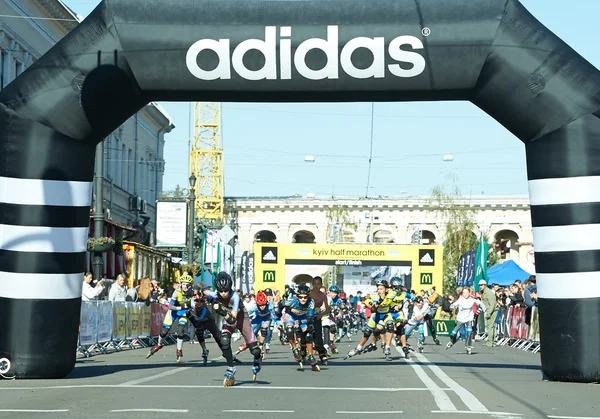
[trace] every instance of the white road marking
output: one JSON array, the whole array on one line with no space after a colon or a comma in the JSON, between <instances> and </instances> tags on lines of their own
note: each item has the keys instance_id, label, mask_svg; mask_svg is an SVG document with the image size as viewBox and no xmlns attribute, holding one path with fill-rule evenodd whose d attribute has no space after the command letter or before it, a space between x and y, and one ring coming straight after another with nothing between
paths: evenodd
<instances>
[{"instance_id":1,"label":"white road marking","mask_svg":"<svg viewBox=\"0 0 600 419\"><path fill-rule=\"evenodd\" d=\"M553 419L600 419L600 417L589 417L571 416L563 416L549 415L546 417Z\"/></svg>"},{"instance_id":2,"label":"white road marking","mask_svg":"<svg viewBox=\"0 0 600 419\"><path fill-rule=\"evenodd\" d=\"M111 412L150 412L171 413L186 413L190 411L186 409L157 409L145 408L141 408L139 409L119 409L109 411Z\"/></svg>"},{"instance_id":3,"label":"white road marking","mask_svg":"<svg viewBox=\"0 0 600 419\"><path fill-rule=\"evenodd\" d=\"M519 413L501 412L492 412L485 410L487 411L476 411L466 410L464 411L431 411L431 413L440 413L447 414L449 413L468 414L489 415L494 416L517 416L519 417L523 415Z\"/></svg>"},{"instance_id":4,"label":"white road marking","mask_svg":"<svg viewBox=\"0 0 600 419\"><path fill-rule=\"evenodd\" d=\"M426 357L419 353L413 354L422 362L426 364L439 379L456 393L467 407L470 411L485 412L489 410L472 394L453 380L436 365L428 360Z\"/></svg>"},{"instance_id":5,"label":"white road marking","mask_svg":"<svg viewBox=\"0 0 600 419\"><path fill-rule=\"evenodd\" d=\"M178 367L168 371L148 377L123 383L122 386L131 386L145 382L150 381L167 376L186 370L192 368L190 367Z\"/></svg>"},{"instance_id":6,"label":"white road marking","mask_svg":"<svg viewBox=\"0 0 600 419\"><path fill-rule=\"evenodd\" d=\"M400 414L404 412L402 411L337 411L334 413L339 414L369 414L367 415L376 414Z\"/></svg>"},{"instance_id":7,"label":"white road marking","mask_svg":"<svg viewBox=\"0 0 600 419\"><path fill-rule=\"evenodd\" d=\"M104 385L100 384L86 385L66 385L38 387L20 387L0 388L0 392L4 390L34 390L69 389L102 388L117 388L140 389L150 389L154 388L163 390L188 388L193 389L222 389L223 385L167 385L163 384L159 385L133 385L126 383L124 384L110 384ZM379 392L425 391L431 391L427 388L390 388L336 387L302 387L280 386L257 385L236 386L230 387L228 389L253 390L258 390L263 391L267 390L314 391L357 391L362 392L366 391ZM445 389L437 387L442 391L451 389Z\"/></svg>"},{"instance_id":8,"label":"white road marking","mask_svg":"<svg viewBox=\"0 0 600 419\"><path fill-rule=\"evenodd\" d=\"M403 360L412 367L416 374L431 393L439 409L446 411L456 411L457 409L449 397L427 374L420 365L417 364L413 361L402 357ZM401 348L395 347L400 354L403 354Z\"/></svg>"},{"instance_id":9,"label":"white road marking","mask_svg":"<svg viewBox=\"0 0 600 419\"><path fill-rule=\"evenodd\" d=\"M48 413L65 412L69 412L69 410L67 409L42 410L37 409L0 409L0 412L5 412L26 413Z\"/></svg>"},{"instance_id":10,"label":"white road marking","mask_svg":"<svg viewBox=\"0 0 600 419\"><path fill-rule=\"evenodd\" d=\"M222 410L222 412L231 413L281 413L294 413L294 411L292 410Z\"/></svg>"}]
</instances>

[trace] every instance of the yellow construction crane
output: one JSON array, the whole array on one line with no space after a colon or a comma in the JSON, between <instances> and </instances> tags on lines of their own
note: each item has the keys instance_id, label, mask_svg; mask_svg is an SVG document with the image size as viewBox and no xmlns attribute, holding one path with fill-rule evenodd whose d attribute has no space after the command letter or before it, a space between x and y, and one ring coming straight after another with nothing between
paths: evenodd
<instances>
[{"instance_id":1,"label":"yellow construction crane","mask_svg":"<svg viewBox=\"0 0 600 419\"><path fill-rule=\"evenodd\" d=\"M194 136L190 152L190 177L192 173L197 177L196 189L196 202L195 206L196 216L200 219L212 220L214 224L220 224L223 219L224 171L223 158L223 152L221 140L221 102L194 102Z\"/></svg>"}]
</instances>

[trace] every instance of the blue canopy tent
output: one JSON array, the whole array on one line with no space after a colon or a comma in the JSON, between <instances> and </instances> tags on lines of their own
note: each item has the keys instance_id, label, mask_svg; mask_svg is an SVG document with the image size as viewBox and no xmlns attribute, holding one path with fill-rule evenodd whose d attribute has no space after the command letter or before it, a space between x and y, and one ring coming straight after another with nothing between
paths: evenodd
<instances>
[{"instance_id":1,"label":"blue canopy tent","mask_svg":"<svg viewBox=\"0 0 600 419\"><path fill-rule=\"evenodd\" d=\"M524 281L530 277L530 274L521 268L512 260L505 261L507 262L496 264L487 270L488 278L488 283L491 284L495 283L502 286L506 286L512 284L515 280L520 280Z\"/></svg>"}]
</instances>

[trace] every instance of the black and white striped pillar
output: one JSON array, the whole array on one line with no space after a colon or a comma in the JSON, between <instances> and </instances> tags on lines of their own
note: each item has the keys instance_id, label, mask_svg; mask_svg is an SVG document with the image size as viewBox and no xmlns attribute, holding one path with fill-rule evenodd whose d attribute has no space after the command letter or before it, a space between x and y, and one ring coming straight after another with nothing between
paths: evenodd
<instances>
[{"instance_id":1,"label":"black and white striped pillar","mask_svg":"<svg viewBox=\"0 0 600 419\"><path fill-rule=\"evenodd\" d=\"M0 358L7 358L12 366L7 375L15 375L20 378L60 378L66 376L75 366L84 265L89 223L95 145L82 143L60 134L44 125L32 121L0 104L0 221L0 318L2 322L0 329Z\"/></svg>"},{"instance_id":2,"label":"black and white striped pillar","mask_svg":"<svg viewBox=\"0 0 600 419\"><path fill-rule=\"evenodd\" d=\"M546 378L559 381L600 382L600 120L594 115L587 115L526 145L530 197L539 302L542 369Z\"/></svg>"}]
</instances>

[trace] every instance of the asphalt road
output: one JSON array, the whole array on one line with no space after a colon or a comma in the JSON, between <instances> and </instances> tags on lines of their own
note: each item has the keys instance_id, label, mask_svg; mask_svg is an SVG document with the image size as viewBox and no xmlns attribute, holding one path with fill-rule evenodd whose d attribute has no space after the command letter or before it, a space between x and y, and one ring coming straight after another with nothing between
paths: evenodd
<instances>
[{"instance_id":1,"label":"asphalt road","mask_svg":"<svg viewBox=\"0 0 600 419\"><path fill-rule=\"evenodd\" d=\"M397 351L392 362L386 362L380 350L344 361L342 356L356 344L345 339L339 345L340 353L318 372L298 370L288 346L282 346L275 338L256 383L252 381L251 356L247 351L240 355L243 364L237 365L236 386L223 389L223 373L226 367L215 344L209 341L211 363L202 366L199 345L184 343L184 363L175 364L175 346L168 346L149 359L144 359L148 349L130 350L80 359L70 377L60 380L30 380L0 381L0 417L21 418L109 418L188 417L191 413L213 418L277 418L341 417L350 419L375 416L421 418L451 417L456 418L600 418L600 385L545 382L541 378L539 354L503 347L487 350L477 342L472 356L467 355L461 342L448 350L432 344L429 337L424 354L412 354L412 360L406 362Z\"/></svg>"}]
</instances>

